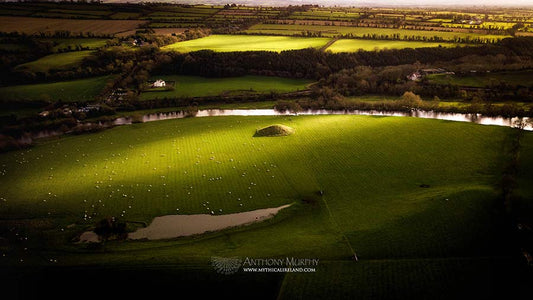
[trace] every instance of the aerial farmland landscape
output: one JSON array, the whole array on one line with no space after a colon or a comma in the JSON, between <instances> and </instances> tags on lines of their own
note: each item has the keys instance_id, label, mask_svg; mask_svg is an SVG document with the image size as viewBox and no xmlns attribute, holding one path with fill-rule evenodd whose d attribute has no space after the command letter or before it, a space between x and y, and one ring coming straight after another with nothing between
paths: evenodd
<instances>
[{"instance_id":1,"label":"aerial farmland landscape","mask_svg":"<svg viewBox=\"0 0 533 300\"><path fill-rule=\"evenodd\" d=\"M161 297L239 299L533 299L533 4L528 1L411 1L287 0L251 1L188 0L151 2L145 1L0 1L0 299L152 299Z\"/></svg>"}]
</instances>

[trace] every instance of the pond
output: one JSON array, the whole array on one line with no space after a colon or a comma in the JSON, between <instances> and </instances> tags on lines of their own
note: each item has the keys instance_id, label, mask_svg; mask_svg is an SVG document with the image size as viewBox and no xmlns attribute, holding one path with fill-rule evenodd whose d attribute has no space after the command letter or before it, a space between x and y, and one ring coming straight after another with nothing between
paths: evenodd
<instances>
[{"instance_id":1,"label":"pond","mask_svg":"<svg viewBox=\"0 0 533 300\"><path fill-rule=\"evenodd\" d=\"M287 204L279 207L254 210L245 212L221 215L205 214L181 215L168 215L156 217L149 226L137 230L128 234L128 239L135 240L147 239L150 240L169 239L200 234L217 231L233 227L249 225L257 222L261 222L274 217L281 210L291 206L291 204ZM92 231L87 231L82 233L79 239L79 243L94 242L100 242L98 236Z\"/></svg>"},{"instance_id":2,"label":"pond","mask_svg":"<svg viewBox=\"0 0 533 300\"><path fill-rule=\"evenodd\" d=\"M268 208L245 212L222 215L196 214L192 215L167 215L154 218L151 224L145 228L141 228L134 232L128 234L128 239L136 240L141 239L155 240L160 239L168 239L199 234L216 231L238 226L248 225L256 222L260 222L274 217L279 211L291 205L284 205L276 208Z\"/></svg>"}]
</instances>

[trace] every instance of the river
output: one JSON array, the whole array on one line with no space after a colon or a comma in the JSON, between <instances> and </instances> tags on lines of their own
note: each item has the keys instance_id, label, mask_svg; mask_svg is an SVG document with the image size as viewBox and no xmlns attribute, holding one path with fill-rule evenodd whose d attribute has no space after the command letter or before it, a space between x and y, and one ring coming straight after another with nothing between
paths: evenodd
<instances>
[{"instance_id":1,"label":"river","mask_svg":"<svg viewBox=\"0 0 533 300\"><path fill-rule=\"evenodd\" d=\"M140 120L142 123L149 122L190 117L206 117L229 116L284 116L307 115L358 115L381 116L410 117L444 120L463 122L469 122L484 125L490 125L512 127L517 127L516 122L520 120L518 117L511 118L499 117L489 117L478 114L448 113L429 111L415 110L408 112L380 111L376 110L328 110L324 109L316 110L306 110L295 114L287 111L281 112L274 109L207 109L205 110L198 110L194 116L181 111L155 113L143 115ZM99 121L97 125L108 127L127 125L134 123L133 118L129 117L120 117L112 121ZM31 139L36 139L62 135L64 132L45 130L37 132L31 134ZM523 130L533 131L532 123L528 123ZM522 121L529 121L529 118L523 118ZM83 126L91 125L86 122ZM28 141L28 136L23 138Z\"/></svg>"},{"instance_id":2,"label":"river","mask_svg":"<svg viewBox=\"0 0 533 300\"><path fill-rule=\"evenodd\" d=\"M516 123L520 118L491 117L483 116L479 114L447 113L429 111L415 110L408 112L378 111L379 110L330 110L322 109L320 110L307 110L297 113L297 115L360 115L383 116L410 117L466 122L470 122L483 125L491 125L512 127L516 127ZM208 109L206 110L199 110L194 117L240 116L277 116L296 115L287 111L281 112L274 109ZM183 112L168 112L164 113L159 113L147 114L142 117L142 122L148 122L173 119L185 118L187 115ZM132 119L127 117L123 117L115 120L112 125L123 125L132 123ZM532 125L529 124L523 129L533 131ZM523 118L524 121L528 121L528 118Z\"/></svg>"}]
</instances>

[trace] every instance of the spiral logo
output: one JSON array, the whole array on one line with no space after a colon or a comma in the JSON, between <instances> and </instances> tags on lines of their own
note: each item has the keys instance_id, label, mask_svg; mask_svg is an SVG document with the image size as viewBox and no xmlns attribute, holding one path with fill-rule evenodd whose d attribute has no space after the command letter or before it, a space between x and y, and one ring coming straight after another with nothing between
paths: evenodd
<instances>
[{"instance_id":1,"label":"spiral logo","mask_svg":"<svg viewBox=\"0 0 533 300\"><path fill-rule=\"evenodd\" d=\"M238 271L242 264L242 259L237 257L225 258L227 257L211 257L211 263L214 268L217 272L221 274L230 275L235 273Z\"/></svg>"}]
</instances>

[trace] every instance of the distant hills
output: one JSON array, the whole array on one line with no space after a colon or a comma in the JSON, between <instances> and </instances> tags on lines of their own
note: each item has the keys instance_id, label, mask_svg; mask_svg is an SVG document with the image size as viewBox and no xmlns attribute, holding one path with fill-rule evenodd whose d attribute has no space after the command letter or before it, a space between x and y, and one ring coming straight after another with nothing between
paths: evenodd
<instances>
[{"instance_id":1,"label":"distant hills","mask_svg":"<svg viewBox=\"0 0 533 300\"><path fill-rule=\"evenodd\" d=\"M400 6L471 6L504 6L508 7L523 6L533 6L533 1L529 0L508 0L504 1L498 0L479 0L475 1L453 0L371 0L373 1L365 0L361 1L355 0L156 0L152 1L148 0L102 0L106 3L113 3L128 2L132 3L141 2L165 2L183 4L211 4L216 5L232 3L250 6L285 6L292 5L315 4L323 6L354 6L365 7Z\"/></svg>"}]
</instances>

